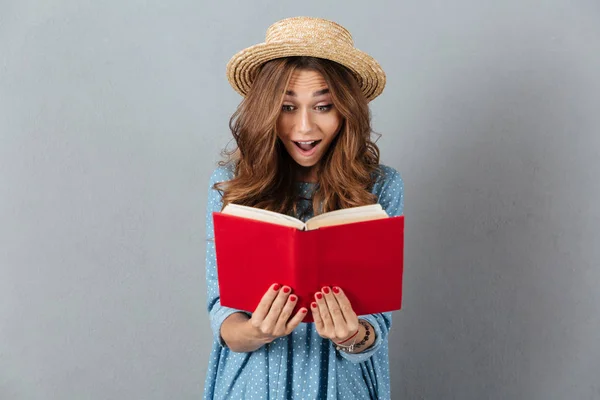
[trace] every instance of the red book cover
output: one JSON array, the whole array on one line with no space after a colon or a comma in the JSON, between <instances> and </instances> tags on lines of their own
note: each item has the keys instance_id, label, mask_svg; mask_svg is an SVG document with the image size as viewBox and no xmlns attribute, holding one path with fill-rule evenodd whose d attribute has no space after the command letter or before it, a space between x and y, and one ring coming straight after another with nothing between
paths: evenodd
<instances>
[{"instance_id":1,"label":"red book cover","mask_svg":"<svg viewBox=\"0 0 600 400\"><path fill-rule=\"evenodd\" d=\"M314 294L324 286L338 286L343 289L358 316L401 309L403 266L404 231L404 216L400 216L328 227L305 231L260 221L214 212L213 216L220 298L222 305L246 311L253 312L268 288L274 283L290 286L298 299L293 315L301 307L306 307L309 311L302 322L313 322L310 307Z\"/></svg>"}]
</instances>

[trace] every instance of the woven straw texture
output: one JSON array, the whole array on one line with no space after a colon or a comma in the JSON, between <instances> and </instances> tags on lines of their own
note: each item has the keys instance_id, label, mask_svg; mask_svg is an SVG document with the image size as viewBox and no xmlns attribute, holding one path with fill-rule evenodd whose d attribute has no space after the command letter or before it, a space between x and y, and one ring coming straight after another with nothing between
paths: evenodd
<instances>
[{"instance_id":1,"label":"woven straw texture","mask_svg":"<svg viewBox=\"0 0 600 400\"><path fill-rule=\"evenodd\" d=\"M343 65L353 72L357 79L366 98L370 101L380 95L385 87L386 77L384 72L378 62L367 54L355 48L350 32L337 23L323 19L307 17L293 17L276 22L268 28L265 42L252 46L241 51L232 57L227 66L227 77L232 87L243 96L247 94L261 66L267 61L279 58L294 56L309 56L331 60Z\"/></svg>"}]
</instances>

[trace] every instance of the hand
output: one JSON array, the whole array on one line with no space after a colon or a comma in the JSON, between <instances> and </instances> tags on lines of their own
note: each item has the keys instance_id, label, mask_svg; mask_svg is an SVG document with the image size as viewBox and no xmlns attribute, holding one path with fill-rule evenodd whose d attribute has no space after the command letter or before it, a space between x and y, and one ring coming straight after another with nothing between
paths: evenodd
<instances>
[{"instance_id":1,"label":"hand","mask_svg":"<svg viewBox=\"0 0 600 400\"><path fill-rule=\"evenodd\" d=\"M332 291L328 286L322 288L321 292L315 293L315 302L311 303L311 308L316 330L321 337L332 340L335 343L341 343L357 333L359 329L359 323L357 315L355 314L349 301L342 290L338 287L334 287Z\"/></svg>"},{"instance_id":2,"label":"hand","mask_svg":"<svg viewBox=\"0 0 600 400\"><path fill-rule=\"evenodd\" d=\"M303 307L290 319L291 314L295 306L297 300L297 296L293 295L290 287L273 284L264 295L252 316L248 321L256 339L263 343L269 343L276 339L276 338L289 335L302 321L306 315L307 309Z\"/></svg>"}]
</instances>

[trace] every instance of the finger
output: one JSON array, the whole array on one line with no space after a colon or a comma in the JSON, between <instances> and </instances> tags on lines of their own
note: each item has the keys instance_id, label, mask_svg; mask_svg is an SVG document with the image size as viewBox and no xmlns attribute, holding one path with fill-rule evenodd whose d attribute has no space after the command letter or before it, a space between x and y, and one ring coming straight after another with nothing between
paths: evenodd
<instances>
[{"instance_id":1,"label":"finger","mask_svg":"<svg viewBox=\"0 0 600 400\"><path fill-rule=\"evenodd\" d=\"M335 297L338 303L350 331L355 331L358 327L358 318L356 314L353 309L349 300L342 289L336 286L332 288Z\"/></svg>"},{"instance_id":2,"label":"finger","mask_svg":"<svg viewBox=\"0 0 600 400\"><path fill-rule=\"evenodd\" d=\"M318 334L322 336L324 335L324 324L320 314L319 308L316 302L312 302L311 305L311 310L315 326L316 329Z\"/></svg>"},{"instance_id":3,"label":"finger","mask_svg":"<svg viewBox=\"0 0 600 400\"><path fill-rule=\"evenodd\" d=\"M280 284L273 284L265 293L262 298L255 310L252 316L252 318L256 323L260 324L264 319L267 315L275 298L276 298L279 292L280 288Z\"/></svg>"},{"instance_id":4,"label":"finger","mask_svg":"<svg viewBox=\"0 0 600 400\"><path fill-rule=\"evenodd\" d=\"M334 325L325 299L321 292L317 292L315 295L315 299L318 307L320 316L323 322L323 332L325 336L329 336L333 334L334 329Z\"/></svg>"},{"instance_id":5,"label":"finger","mask_svg":"<svg viewBox=\"0 0 600 400\"><path fill-rule=\"evenodd\" d=\"M326 286L321 289L324 294L324 298L328 308L333 324L335 334L336 338L345 338L350 335L349 329L343 315L342 311L338 302L330 288Z\"/></svg>"},{"instance_id":6,"label":"finger","mask_svg":"<svg viewBox=\"0 0 600 400\"><path fill-rule=\"evenodd\" d=\"M291 320L287 323L286 330L286 334L290 334L303 320L307 314L307 309L303 307L298 310L298 311Z\"/></svg>"},{"instance_id":7,"label":"finger","mask_svg":"<svg viewBox=\"0 0 600 400\"><path fill-rule=\"evenodd\" d=\"M275 327L275 331L277 335L283 335L286 330L286 325L291 315L296 304L297 296L292 293L288 298L279 316Z\"/></svg>"},{"instance_id":8,"label":"finger","mask_svg":"<svg viewBox=\"0 0 600 400\"><path fill-rule=\"evenodd\" d=\"M269 328L270 332L270 328L274 328L276 324L280 314L291 292L290 286L283 286L275 299L272 303L269 311L264 319L263 324Z\"/></svg>"}]
</instances>

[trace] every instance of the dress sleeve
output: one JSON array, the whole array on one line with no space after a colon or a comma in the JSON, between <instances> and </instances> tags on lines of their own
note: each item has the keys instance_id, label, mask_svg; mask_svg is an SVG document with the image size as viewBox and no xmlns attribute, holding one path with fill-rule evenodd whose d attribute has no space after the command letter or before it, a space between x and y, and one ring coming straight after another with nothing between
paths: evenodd
<instances>
[{"instance_id":1,"label":"dress sleeve","mask_svg":"<svg viewBox=\"0 0 600 400\"><path fill-rule=\"evenodd\" d=\"M382 166L382 172L383 174L374 187L374 191L378 196L378 201L390 216L398 216L403 214L404 198L404 188L403 181L399 173L395 170L389 167ZM359 363L365 361L374 355L387 339L392 323L392 312L386 312L359 316L359 318L368 322L373 326L375 333L375 341L370 348L363 352L359 353L348 353L341 351L340 355L352 363Z\"/></svg>"},{"instance_id":2,"label":"dress sleeve","mask_svg":"<svg viewBox=\"0 0 600 400\"><path fill-rule=\"evenodd\" d=\"M220 192L213 188L215 183L230 180L233 176L233 172L225 167L220 167L215 170L210 179L208 191L206 218L206 274L207 296L207 306L214 338L221 346L225 347L226 345L220 334L221 325L226 318L232 314L238 312L245 312L237 309L221 306L217 272L213 219L212 213L221 211L222 207L222 197Z\"/></svg>"}]
</instances>

